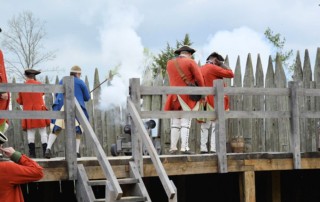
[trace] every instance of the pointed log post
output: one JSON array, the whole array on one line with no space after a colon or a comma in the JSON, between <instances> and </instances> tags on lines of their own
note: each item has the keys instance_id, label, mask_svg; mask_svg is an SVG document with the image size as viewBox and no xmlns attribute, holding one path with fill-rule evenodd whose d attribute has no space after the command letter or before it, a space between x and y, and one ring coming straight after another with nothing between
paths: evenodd
<instances>
[{"instance_id":1,"label":"pointed log post","mask_svg":"<svg viewBox=\"0 0 320 202\"><path fill-rule=\"evenodd\" d=\"M264 119L260 118L255 118L257 119L253 119L253 127L252 125L253 139L252 144L255 151L260 152L264 152L265 150L265 138L264 127L265 127L264 123ZM255 85L254 87L258 89L260 88L264 88L264 76L260 54L258 54L256 69L255 76ZM258 95L254 95L253 98L253 110L256 111L264 111L264 96Z\"/></svg>"},{"instance_id":2,"label":"pointed log post","mask_svg":"<svg viewBox=\"0 0 320 202\"><path fill-rule=\"evenodd\" d=\"M290 150L289 144L290 136L290 122L289 118L279 117L278 120L278 132L279 138L280 139L276 140L279 144L279 149L278 147L276 151L285 152L289 152ZM287 81L284 70L282 66L282 62L279 54L278 53L276 57L275 76L275 82L276 88L287 88ZM277 110L280 111L289 111L289 100L288 96L277 96Z\"/></svg>"},{"instance_id":3,"label":"pointed log post","mask_svg":"<svg viewBox=\"0 0 320 202\"><path fill-rule=\"evenodd\" d=\"M265 138L266 136L265 145L265 150L266 152L277 151L277 148L279 148L278 136L278 122L277 118L269 118L271 119L266 119L265 122L266 128L268 128L269 129L264 132L266 133ZM275 88L275 81L274 79L275 75L271 56L269 56L268 65L265 82L265 88ZM277 107L276 96L265 95L265 110L268 111L277 111Z\"/></svg>"},{"instance_id":4,"label":"pointed log post","mask_svg":"<svg viewBox=\"0 0 320 202\"><path fill-rule=\"evenodd\" d=\"M69 180L76 180L77 176L77 162L76 149L75 132L76 134L75 127L75 113L74 92L74 79L72 76L68 76L63 78L63 83L65 92L64 95L64 100L65 122L65 131L66 157L68 169L68 172Z\"/></svg>"},{"instance_id":5,"label":"pointed log post","mask_svg":"<svg viewBox=\"0 0 320 202\"><path fill-rule=\"evenodd\" d=\"M230 100L230 109L237 111L242 111L243 109L243 95L239 94L240 95L231 95L229 96ZM242 119L240 118L236 118L230 120L233 124L232 131L231 129L230 134L233 136L229 138L231 139L237 136L242 136L243 138L242 123ZM241 68L240 57L238 56L234 73L233 86L236 87L242 87L242 77Z\"/></svg>"},{"instance_id":6,"label":"pointed log post","mask_svg":"<svg viewBox=\"0 0 320 202\"><path fill-rule=\"evenodd\" d=\"M317 49L316 60L314 70L314 81L317 83L315 84L317 89L320 89L320 48ZM317 150L320 151L320 119L316 119L317 125L317 136L316 134L317 140ZM316 104L315 109L317 111L319 111L320 109L320 99L318 96L315 101Z\"/></svg>"},{"instance_id":7,"label":"pointed log post","mask_svg":"<svg viewBox=\"0 0 320 202\"><path fill-rule=\"evenodd\" d=\"M305 119L300 119L300 131L301 141L305 141L300 144L305 146L301 149L302 152L307 152L312 151L312 148L315 148L313 141L313 139L315 136L315 119L311 118L303 118ZM312 80L312 72L310 59L308 50L306 48L305 52L303 68L303 83L302 87L305 89L310 89L314 87L312 86L316 84ZM304 97L299 97L299 102L300 100L302 101L298 103L303 103L305 104L300 104L300 111L314 111L314 106L315 98L317 97L311 96L306 96Z\"/></svg>"},{"instance_id":8,"label":"pointed log post","mask_svg":"<svg viewBox=\"0 0 320 202\"><path fill-rule=\"evenodd\" d=\"M253 120L251 119L243 119L242 122L242 126L243 136L244 140L245 152L253 152L253 141L254 137L252 137L256 134L253 134ZM248 54L246 65L245 73L243 83L243 87L249 88L253 88L254 84L253 67L251 58L251 54ZM253 111L253 96L251 95L243 95L243 111Z\"/></svg>"}]
</instances>

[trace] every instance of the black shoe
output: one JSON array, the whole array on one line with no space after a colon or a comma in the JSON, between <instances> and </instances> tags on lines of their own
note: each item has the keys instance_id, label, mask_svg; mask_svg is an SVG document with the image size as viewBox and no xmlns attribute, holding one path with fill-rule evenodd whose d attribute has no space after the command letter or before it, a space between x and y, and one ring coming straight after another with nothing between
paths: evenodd
<instances>
[{"instance_id":1,"label":"black shoe","mask_svg":"<svg viewBox=\"0 0 320 202\"><path fill-rule=\"evenodd\" d=\"M45 152L47 147L47 143L43 143L42 145L43 157L45 157Z\"/></svg>"},{"instance_id":2,"label":"black shoe","mask_svg":"<svg viewBox=\"0 0 320 202\"><path fill-rule=\"evenodd\" d=\"M208 154L208 152L206 151L202 151L199 153L204 154Z\"/></svg>"},{"instance_id":3,"label":"black shoe","mask_svg":"<svg viewBox=\"0 0 320 202\"><path fill-rule=\"evenodd\" d=\"M36 158L35 145L35 143L30 143L28 144L29 150L29 157L32 158Z\"/></svg>"},{"instance_id":4,"label":"black shoe","mask_svg":"<svg viewBox=\"0 0 320 202\"><path fill-rule=\"evenodd\" d=\"M178 154L178 151L176 150L170 150L169 153L170 155L174 155Z\"/></svg>"},{"instance_id":5,"label":"black shoe","mask_svg":"<svg viewBox=\"0 0 320 202\"><path fill-rule=\"evenodd\" d=\"M187 155L192 154L193 154L195 153L189 150L185 150L187 151L181 151L182 154L189 154Z\"/></svg>"},{"instance_id":6,"label":"black shoe","mask_svg":"<svg viewBox=\"0 0 320 202\"><path fill-rule=\"evenodd\" d=\"M77 158L81 158L81 157L80 153L77 153Z\"/></svg>"},{"instance_id":7,"label":"black shoe","mask_svg":"<svg viewBox=\"0 0 320 202\"><path fill-rule=\"evenodd\" d=\"M29 154L29 158L36 158L36 155L32 154Z\"/></svg>"},{"instance_id":8,"label":"black shoe","mask_svg":"<svg viewBox=\"0 0 320 202\"><path fill-rule=\"evenodd\" d=\"M215 151L210 151L209 153L213 154L217 152Z\"/></svg>"},{"instance_id":9,"label":"black shoe","mask_svg":"<svg viewBox=\"0 0 320 202\"><path fill-rule=\"evenodd\" d=\"M50 159L52 157L51 150L50 149L46 149L45 154L45 158Z\"/></svg>"}]
</instances>

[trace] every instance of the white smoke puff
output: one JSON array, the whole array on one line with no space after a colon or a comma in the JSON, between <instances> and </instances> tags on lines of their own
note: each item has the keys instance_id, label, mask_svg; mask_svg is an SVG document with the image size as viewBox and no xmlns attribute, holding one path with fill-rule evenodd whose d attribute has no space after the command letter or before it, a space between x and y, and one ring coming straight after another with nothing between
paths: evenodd
<instances>
[{"instance_id":1,"label":"white smoke puff","mask_svg":"<svg viewBox=\"0 0 320 202\"><path fill-rule=\"evenodd\" d=\"M230 31L221 31L217 32L214 36L209 37L207 45L203 46L202 52L200 52L201 63L204 64L206 59L208 55L214 51L220 53L224 58L227 54L229 58L229 64L232 69L234 69L237 61L237 57L240 56L241 68L242 75L244 75L245 67L248 55L250 52L253 65L255 72L255 66L257 59L257 55L260 54L261 59L264 72L266 72L268 62L268 58L272 52L272 48L270 43L265 39L264 35L246 27L241 27Z\"/></svg>"},{"instance_id":2,"label":"white smoke puff","mask_svg":"<svg viewBox=\"0 0 320 202\"><path fill-rule=\"evenodd\" d=\"M100 31L100 35L103 65L111 69L117 68L117 73L120 77L114 77L112 81L112 86L107 87L102 90L101 105L101 109L111 109L112 107L126 104L126 100L128 95L129 83L130 78L142 78L142 67L144 56L143 51L144 49L140 38L135 30L140 22L141 17L134 7L127 4L115 3L110 5L106 13L104 25Z\"/></svg>"},{"instance_id":3,"label":"white smoke puff","mask_svg":"<svg viewBox=\"0 0 320 202\"><path fill-rule=\"evenodd\" d=\"M99 109L108 110L115 108L113 107L125 107L127 99L129 88L128 90L128 86L126 86L121 78L117 76L114 76L110 86L104 86L101 91L101 97Z\"/></svg>"}]
</instances>

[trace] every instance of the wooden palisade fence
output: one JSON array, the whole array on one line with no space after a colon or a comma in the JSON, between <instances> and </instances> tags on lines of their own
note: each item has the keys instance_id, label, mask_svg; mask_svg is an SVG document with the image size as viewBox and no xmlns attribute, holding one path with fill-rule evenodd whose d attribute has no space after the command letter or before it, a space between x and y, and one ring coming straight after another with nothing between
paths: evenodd
<instances>
[{"instance_id":1,"label":"wooden palisade fence","mask_svg":"<svg viewBox=\"0 0 320 202\"><path fill-rule=\"evenodd\" d=\"M235 117L226 121L226 139L228 143L233 138L239 136L243 137L245 141L245 152L279 152L290 151L290 143L289 139L290 129L290 122L288 117L284 116L280 118L247 118ZM287 80L281 62L277 60L274 67L271 57L269 60L266 73L263 72L262 63L258 54L255 76L253 73L253 67L250 53L247 59L244 77L242 75L240 63L240 58L238 58L234 71L236 76L233 80L227 79L225 81L229 87L241 89L243 87L252 88L252 91L259 91L265 88L287 88ZM107 111L99 110L98 106L101 94L101 86L93 92L93 99L87 103L87 106L90 118L90 123L95 131L104 150L109 156L111 145L115 143L117 138L122 132L123 125L126 124L127 119L125 110L118 107ZM230 94L230 109L236 111L288 111L289 107L288 96L265 95ZM296 63L293 76L293 81L302 81L301 87L308 89L320 89L320 51L318 47L315 63L312 74L311 64L308 51L306 49L303 65L301 61L299 51L296 57ZM318 118L302 117L299 123L301 142L301 151L313 151L317 150L319 138L317 135L317 126ZM7 135L11 145L23 152L27 153L27 142L25 132L21 130L21 125L20 120L10 119L10 126ZM143 110L150 110L161 111L166 98L166 94L160 94L156 95L143 95ZM164 118L159 121L158 133L161 138L161 147L162 153L167 153L170 145L170 131L169 118ZM320 106L319 97L308 96L304 97L299 97L299 111L311 111L315 112L320 110ZM193 151L199 153L200 135L200 127L193 119L190 137L190 146ZM143 85L154 86L160 86L167 85L167 79L159 75L151 81L146 78L142 79ZM81 154L84 156L93 156L93 147L84 134L81 146ZM54 145L53 151L56 156L64 156L64 139L59 137ZM13 110L21 110L15 100L18 93L12 91L12 97L11 101ZM48 92L46 95L46 103L50 110L53 100L53 94ZM94 78L94 86L99 86L99 74L97 69ZM37 154L41 157L41 145L38 138L37 144ZM86 77L86 82L89 87L88 82ZM226 61L228 64L228 57Z\"/></svg>"},{"instance_id":2,"label":"wooden palisade fence","mask_svg":"<svg viewBox=\"0 0 320 202\"><path fill-rule=\"evenodd\" d=\"M317 123L320 118L319 99L320 93L319 89L320 77L320 51L318 48L316 63L314 69L314 81L311 81L312 73L308 51L306 51L303 69L301 65L299 53L297 54L294 78L288 85L279 57L276 60L275 71L270 58L268 66L265 84L257 78L264 78L259 55L256 70L256 80L254 80L250 53L248 56L245 76L243 85L238 81L242 81L239 58L235 70L236 76L233 81L233 85L227 80L229 87L224 87L222 79L215 81L213 87L184 87L152 86L140 85L140 79L136 78L130 79L130 95L127 102L127 108L123 117L131 124L132 136L132 152L133 160L130 164L131 172L137 182L142 181L143 173L143 161L142 146L145 145L157 173L168 197L169 201L177 201L177 191L173 183L168 177L164 169L142 120L147 119L161 119L159 133L162 139L162 151L166 152L168 145L166 133L170 133L168 122L162 121L175 117L207 118L217 117L216 136L218 168L219 172L224 173L228 172L226 143L233 137L242 136L245 140L245 152L251 153L258 152L291 153L295 170L301 168L301 152L319 150L319 138L317 132ZM74 120L76 115L85 131L84 139L86 143L81 155L86 156L90 153L97 158L108 180L103 182L106 186L106 201L112 201L120 199L123 193L107 159L110 144L109 140L113 140L119 134L121 126L112 126L114 130L106 129L111 119L107 119L111 111L106 112L96 110L89 113L93 117L90 123L85 119L81 110L73 95L73 83L71 77L65 77L63 86L47 84L41 85L7 84L0 84L0 91L8 91L13 94L12 101L16 97L15 93L22 92L45 92L52 96L52 93L65 93L65 112L43 112L25 111L17 110L17 106L12 103L12 110L1 112L0 117L10 119L12 126L7 134L10 144L20 151L26 143L22 133L14 133L20 131L19 122L13 121L28 118L45 118L66 119L65 138L59 146L57 155L66 157L68 169L68 179L73 180L78 179L78 187L83 187L77 192L82 194L81 190L88 190L88 180L84 174L84 168L77 164L75 149L74 128ZM196 112L176 111L164 112L162 108L167 94L214 94L216 110L212 112ZM230 96L231 111L224 111L223 100L225 94ZM191 140L198 140L199 126L194 121ZM145 104L141 111L140 98L148 100L153 104ZM194 151L198 146L198 141L192 141ZM88 194L80 197L91 199L92 195ZM96 97L89 105L95 106ZM147 193L143 199L150 201ZM96 91L98 97L101 91ZM250 172L245 172L245 175L250 175ZM145 187L140 189L145 193ZM60 147L64 151L61 155ZM157 82L163 79L157 78ZM119 109L114 110L119 113Z\"/></svg>"}]
</instances>

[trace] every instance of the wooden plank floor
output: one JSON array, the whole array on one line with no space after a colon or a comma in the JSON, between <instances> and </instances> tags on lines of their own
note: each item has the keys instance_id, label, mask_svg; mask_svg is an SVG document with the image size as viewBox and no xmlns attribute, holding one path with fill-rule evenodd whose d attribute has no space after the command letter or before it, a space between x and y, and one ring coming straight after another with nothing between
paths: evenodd
<instances>
[{"instance_id":1,"label":"wooden plank floor","mask_svg":"<svg viewBox=\"0 0 320 202\"><path fill-rule=\"evenodd\" d=\"M227 157L228 167L228 172L260 171L291 170L293 169L292 153L246 153L240 154L232 153L228 153ZM166 171L169 176L176 175L186 175L201 174L218 173L217 156L214 154L196 154L194 155L161 155L160 158ZM45 176L41 181L54 181L67 180L67 163L63 157L57 157L50 159L34 159L44 168ZM95 157L83 157L78 159L78 164L83 164L87 172L89 179L105 179L101 169L97 160ZM128 166L132 156L120 156L116 157L108 157L109 161L113 168L115 173L118 178L128 177L129 171ZM320 152L309 152L307 153L301 153L301 169L320 169ZM156 172L149 156L144 156L144 177L157 176Z\"/></svg>"}]
</instances>

